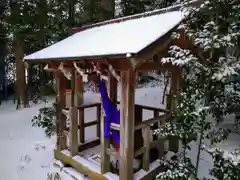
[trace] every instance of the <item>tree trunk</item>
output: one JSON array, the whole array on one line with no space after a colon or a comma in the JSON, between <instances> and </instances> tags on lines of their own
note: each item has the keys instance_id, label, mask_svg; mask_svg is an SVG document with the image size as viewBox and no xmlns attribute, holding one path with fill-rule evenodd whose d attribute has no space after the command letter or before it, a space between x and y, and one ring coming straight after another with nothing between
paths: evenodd
<instances>
[{"instance_id":1,"label":"tree trunk","mask_svg":"<svg viewBox=\"0 0 240 180\"><path fill-rule=\"evenodd\" d=\"M16 82L17 88L16 87L17 93L17 98L18 102L17 105L17 109L21 107L21 105L24 105L24 107L28 107L29 106L28 101L26 81L25 73L25 69L23 61L24 53L23 47L23 43L19 40L16 37L14 40L14 52L16 64L16 78L17 78Z\"/></svg>"}]
</instances>

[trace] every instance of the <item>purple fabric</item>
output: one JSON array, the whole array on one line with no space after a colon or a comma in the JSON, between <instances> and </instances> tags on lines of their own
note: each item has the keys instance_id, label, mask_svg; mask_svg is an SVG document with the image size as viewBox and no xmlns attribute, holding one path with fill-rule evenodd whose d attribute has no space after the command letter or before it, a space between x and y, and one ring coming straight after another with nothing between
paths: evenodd
<instances>
[{"instance_id":1,"label":"purple fabric","mask_svg":"<svg viewBox=\"0 0 240 180\"><path fill-rule=\"evenodd\" d=\"M110 127L111 123L121 124L120 123L120 113L117 109L116 105L113 103L112 102L108 96L108 95L104 82L101 80L100 79L99 86L99 90L102 98L102 102L104 110L106 115L106 119L104 123L104 137L107 138L111 138L111 131ZM112 133L114 141L118 144L120 143L120 139L118 131L114 130L112 130Z\"/></svg>"}]
</instances>

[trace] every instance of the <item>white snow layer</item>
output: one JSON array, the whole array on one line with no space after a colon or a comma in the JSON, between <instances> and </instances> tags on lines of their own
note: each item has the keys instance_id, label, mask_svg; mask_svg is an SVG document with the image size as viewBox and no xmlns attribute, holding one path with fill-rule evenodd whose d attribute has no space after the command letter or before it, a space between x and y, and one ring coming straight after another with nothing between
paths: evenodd
<instances>
[{"instance_id":1,"label":"white snow layer","mask_svg":"<svg viewBox=\"0 0 240 180\"><path fill-rule=\"evenodd\" d=\"M124 21L119 23L115 23L92 28L79 32L59 42L41 50L25 57L24 60L45 59L53 59L60 58L64 59L96 56L117 55L121 55L130 53L137 53L155 41L163 36L176 26L183 20L184 16L182 12L178 11L175 11L141 18Z\"/></svg>"},{"instance_id":2,"label":"white snow layer","mask_svg":"<svg viewBox=\"0 0 240 180\"><path fill-rule=\"evenodd\" d=\"M11 101L6 104L3 104L0 108L0 158L2 163L0 165L0 180L40 180L47 179L47 174L53 172L59 172L62 180L67 180L72 179L70 175L67 175L64 171L60 172L59 168L55 168L52 166L53 162L53 150L55 146L55 136L51 139L46 138L42 129L31 127L31 119L37 112L39 108L43 106L42 104L38 105L34 105L30 108L23 109L19 111L15 111L15 106ZM158 86L153 88L142 88L136 90L136 103L140 103L146 105L157 106L161 106L161 95L162 89ZM212 166L212 161L210 156L206 153L202 153L200 164L199 173L200 177L208 177L208 171ZM237 136L231 135L227 141L221 145L221 148L231 151L239 146L240 144ZM192 150L189 154L193 161L194 164L196 160L197 148L197 143L192 143ZM98 98L98 95L91 92L86 92L84 97L86 101ZM86 114L86 116L91 117L93 112L90 109ZM149 112L144 115L147 119L153 114ZM82 180L79 177L84 177L79 173L78 180ZM225 118L231 118L230 116Z\"/></svg>"}]
</instances>

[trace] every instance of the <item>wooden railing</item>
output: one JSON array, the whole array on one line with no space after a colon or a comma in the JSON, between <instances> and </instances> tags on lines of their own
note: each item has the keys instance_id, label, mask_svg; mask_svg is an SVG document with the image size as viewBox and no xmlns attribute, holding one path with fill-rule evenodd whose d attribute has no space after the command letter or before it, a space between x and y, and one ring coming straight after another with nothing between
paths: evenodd
<instances>
[{"instance_id":1,"label":"wooden railing","mask_svg":"<svg viewBox=\"0 0 240 180\"><path fill-rule=\"evenodd\" d=\"M62 113L69 118L69 127L67 127L64 131L64 135L68 137L69 139L70 144L69 148L72 155L75 155L79 152L97 145L100 144L100 131L101 111L101 103L86 103L82 105L77 107L71 107L68 109L64 109L63 108ZM95 106L97 110L96 115L96 121L86 122L84 118L84 110L88 108L94 108ZM97 138L94 140L90 141L86 141L85 134L85 128L86 128L92 126L96 126Z\"/></svg>"},{"instance_id":2,"label":"wooden railing","mask_svg":"<svg viewBox=\"0 0 240 180\"><path fill-rule=\"evenodd\" d=\"M158 150L158 155L161 159L164 155L164 147L165 137L157 136L159 137L155 140L151 141L153 135L151 132L151 126L155 126L155 128L159 128L164 125L166 120L170 117L170 113L169 110L153 107L135 104L135 109L139 109L137 111L138 115L136 115L136 119L138 117L142 117L143 110L148 110L153 111L153 118L145 120L139 121L139 123L135 124L135 131L140 129L142 130L143 140L143 147L139 148L140 149L135 150L134 155L136 157L143 155L143 165L142 169L146 170L147 171L149 170L150 158L150 149L153 148L157 148ZM114 150L109 148L109 146L108 146L104 148L105 153L104 154L115 156L119 156L119 152L115 152ZM120 126L119 124L111 123L111 129L112 129L120 131ZM106 165L107 167L106 162L102 162Z\"/></svg>"}]
</instances>

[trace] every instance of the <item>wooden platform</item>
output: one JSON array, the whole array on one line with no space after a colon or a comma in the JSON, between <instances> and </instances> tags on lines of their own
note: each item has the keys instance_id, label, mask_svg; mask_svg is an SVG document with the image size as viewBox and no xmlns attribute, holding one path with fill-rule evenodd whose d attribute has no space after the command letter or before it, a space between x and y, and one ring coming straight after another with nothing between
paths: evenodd
<instances>
[{"instance_id":1,"label":"wooden platform","mask_svg":"<svg viewBox=\"0 0 240 180\"><path fill-rule=\"evenodd\" d=\"M100 163L99 165L100 160L97 152L100 148L99 146L95 148L92 148L87 154L85 150L85 152L73 157L71 156L70 151L66 150L60 151L55 150L55 158L60 161L67 167L69 166L73 168L78 172L91 179L96 180L118 180L119 176L115 174L109 172L102 175L101 172ZM164 170L164 166L161 164L160 160L155 160L157 161L152 162L149 167L149 171L145 171L142 169L135 173L134 176L134 180L147 180L154 179L158 173ZM165 156L166 159L170 159L171 157L175 155L176 154L172 152L168 152ZM62 168L64 167L59 167Z\"/></svg>"}]
</instances>

